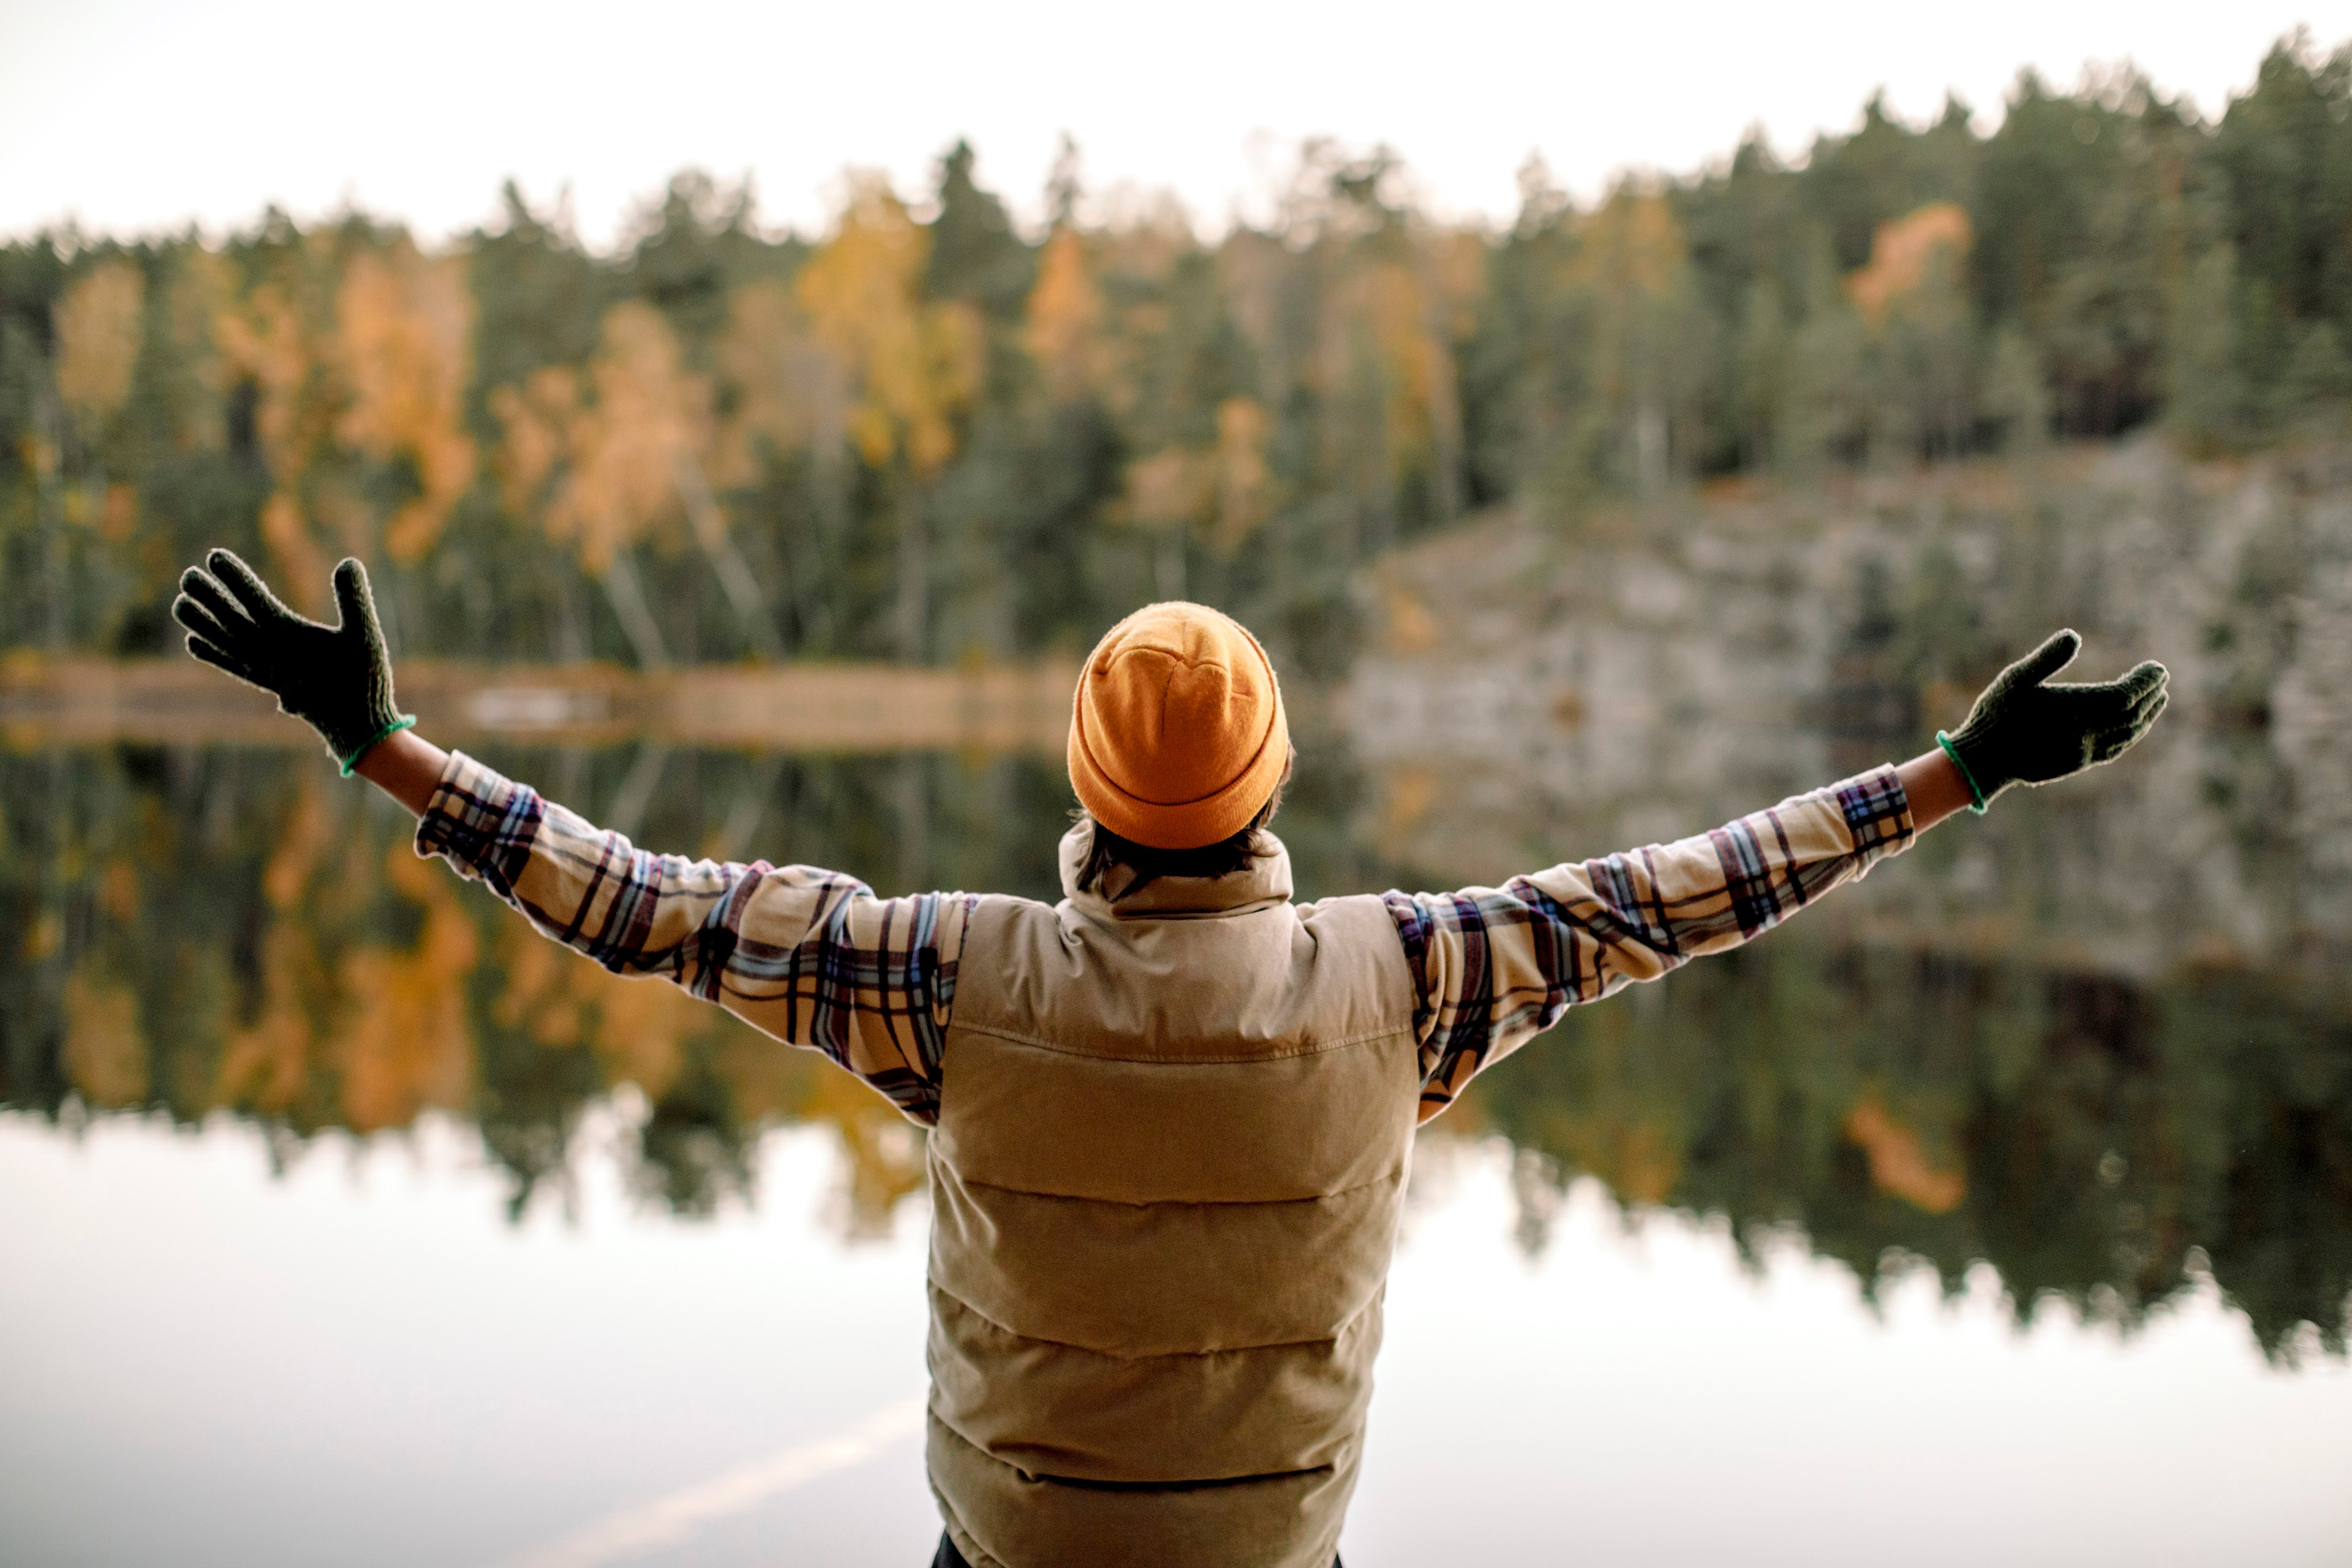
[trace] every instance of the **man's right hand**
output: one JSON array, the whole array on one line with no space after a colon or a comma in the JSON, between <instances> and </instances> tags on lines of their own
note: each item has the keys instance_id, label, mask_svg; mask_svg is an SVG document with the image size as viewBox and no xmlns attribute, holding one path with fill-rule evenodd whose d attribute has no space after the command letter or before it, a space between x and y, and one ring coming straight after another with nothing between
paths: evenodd
<instances>
[{"instance_id":1,"label":"man's right hand","mask_svg":"<svg viewBox=\"0 0 2352 1568\"><path fill-rule=\"evenodd\" d=\"M333 582L341 624L331 627L305 618L286 606L243 561L226 549L215 549L207 556L208 572L192 567L184 575L172 615L188 632L189 654L278 697L281 710L303 719L318 731L347 776L371 746L415 722L399 712L394 700L392 671L363 567L356 559L346 559L335 569Z\"/></svg>"},{"instance_id":2,"label":"man's right hand","mask_svg":"<svg viewBox=\"0 0 2352 1568\"><path fill-rule=\"evenodd\" d=\"M2034 651L2004 669L1979 697L1961 728L1948 738L1940 735L1977 795L1979 807L2013 784L2040 784L2063 778L2118 757L2147 731L2168 701L2168 671L2156 660L2144 661L2116 681L2095 684L2052 684L2049 679L2073 660L2082 646L2079 635L2070 629L2055 633Z\"/></svg>"}]
</instances>

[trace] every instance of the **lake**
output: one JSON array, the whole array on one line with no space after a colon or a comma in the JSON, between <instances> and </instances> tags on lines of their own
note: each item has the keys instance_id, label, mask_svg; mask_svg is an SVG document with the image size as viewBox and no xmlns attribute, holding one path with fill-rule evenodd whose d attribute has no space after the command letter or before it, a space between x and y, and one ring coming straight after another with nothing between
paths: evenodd
<instances>
[{"instance_id":1,"label":"lake","mask_svg":"<svg viewBox=\"0 0 2352 1568\"><path fill-rule=\"evenodd\" d=\"M923 1389L920 1135L856 1082L655 983L621 983L534 936L486 894L412 857L404 816L301 748L86 742L0 752L0 879L11 943L0 965L1 1531L11 1563L918 1563L937 1536L911 1412ZM1759 943L1584 1011L1490 1074L1423 1138L1395 1275L1367 1465L1343 1549L1355 1566L1570 1557L1598 1563L2340 1562L2352 1548L2352 1379L2342 1348L2352 1267L2352 1007L2326 909L2233 889L2289 940L2219 942L2246 910L2154 912L2071 946L2043 937L2071 910L2130 900L2081 879L2080 845L2130 841L2184 760L2222 742L2184 727L2072 795L2041 791L1951 827ZM474 743L486 759L659 847L842 866L888 890L949 885L1048 895L1067 788L1049 751L761 752L630 743L565 749L509 737ZM1556 831L1504 773L1433 793L1402 721L1363 727L1312 729L1282 823L1306 895L1482 874L1500 819L1524 837ZM2201 816L2178 853L2210 856Z\"/></svg>"},{"instance_id":2,"label":"lake","mask_svg":"<svg viewBox=\"0 0 2352 1568\"><path fill-rule=\"evenodd\" d=\"M1591 518L1578 537L1507 518L1432 536L1367 572L1349 679L1291 690L1302 760L1279 821L1304 895L1471 883L1685 833L1926 745L2010 652L2074 624L2091 679L2153 654L2173 668L2173 710L2123 763L1957 821L1760 942L1567 1017L1432 1124L1418 1151L1362 1483L1343 1544L1352 1568L1436 1563L2345 1563L2352 1551L2352 468L2328 456L2189 468L2151 443L2054 455L2040 478L1985 465L1785 491L1731 485L1663 518ZM403 813L328 767L305 731L200 671L12 662L0 676L0 1555L10 1563L917 1564L937 1536L910 1413L922 1392L923 1145L877 1095L659 984L614 981L412 851ZM402 668L428 729L654 848L844 868L888 893L940 886L1051 896L1069 800L1057 748L1068 670Z\"/></svg>"}]
</instances>

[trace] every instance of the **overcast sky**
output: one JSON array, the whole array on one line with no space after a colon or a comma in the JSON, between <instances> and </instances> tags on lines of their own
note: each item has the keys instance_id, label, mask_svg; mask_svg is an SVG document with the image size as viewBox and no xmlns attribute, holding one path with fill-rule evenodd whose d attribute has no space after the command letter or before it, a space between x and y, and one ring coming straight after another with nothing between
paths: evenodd
<instances>
[{"instance_id":1,"label":"overcast sky","mask_svg":"<svg viewBox=\"0 0 2352 1568\"><path fill-rule=\"evenodd\" d=\"M1091 3L750 5L698 0L631 5L412 0L394 7L302 0L0 0L0 236L73 217L88 231L130 234L196 222L215 232L248 223L271 201L307 217L352 202L436 237L492 217L506 176L544 203L567 185L583 235L606 244L680 166L752 177L766 224L820 227L845 165L885 169L915 195L940 151L961 133L980 150L982 179L1033 216L1061 132L1077 139L1089 186L1173 190L1206 229L1257 211L1306 136L1395 147L1428 205L1451 215L1510 215L1517 169L1538 150L1572 191L1590 194L1627 165L1683 172L1727 151L1751 123L1792 153L1821 129L1845 129L1875 87L1906 117L1927 118L1956 89L1990 128L2021 65L2071 84L2087 61L2131 60L2216 113L2276 37L2302 22L2326 46L2352 38L2352 1L1970 0L1966 4L1519 4L1506 0L1342 5L1200 0L1182 8Z\"/></svg>"}]
</instances>

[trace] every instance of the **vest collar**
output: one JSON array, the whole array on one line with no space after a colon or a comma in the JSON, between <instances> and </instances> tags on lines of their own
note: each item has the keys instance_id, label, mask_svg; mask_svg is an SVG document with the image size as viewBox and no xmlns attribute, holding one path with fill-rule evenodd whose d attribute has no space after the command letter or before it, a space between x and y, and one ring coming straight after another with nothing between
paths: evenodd
<instances>
[{"instance_id":1,"label":"vest collar","mask_svg":"<svg viewBox=\"0 0 2352 1568\"><path fill-rule=\"evenodd\" d=\"M1067 903L1097 921L1199 919L1237 916L1290 902L1295 889L1287 849L1268 829L1257 829L1258 852L1248 866L1230 875L1214 878L1159 877L1136 889L1134 873L1126 867L1113 867L1098 890L1079 891L1075 883L1090 845L1091 824L1081 822L1064 836L1058 850L1060 878Z\"/></svg>"}]
</instances>

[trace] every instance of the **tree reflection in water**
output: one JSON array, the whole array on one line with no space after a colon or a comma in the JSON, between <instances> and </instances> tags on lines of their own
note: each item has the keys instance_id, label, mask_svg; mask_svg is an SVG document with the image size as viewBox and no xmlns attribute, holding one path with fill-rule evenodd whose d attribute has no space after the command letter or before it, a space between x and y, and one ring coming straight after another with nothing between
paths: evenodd
<instances>
[{"instance_id":1,"label":"tree reflection in water","mask_svg":"<svg viewBox=\"0 0 2352 1568\"><path fill-rule=\"evenodd\" d=\"M2209 1271L2274 1359L2343 1351L2352 1273L2352 994L2326 962L2268 970L2189 962L2142 982L2008 955L1855 942L1847 926L1801 921L1759 943L1587 1010L1487 1077L1440 1128L1499 1132L1520 1149L1521 1238L1535 1248L1567 1178L1591 1173L1631 1210L1656 1205L1728 1216L1743 1251L1793 1226L1874 1293L1900 1259L1924 1259L1953 1291L1979 1259L1996 1268L2024 1318L2051 1298L2124 1329ZM765 1126L822 1123L840 1141L838 1224L847 1236L879 1234L922 1181L920 1137L884 1102L813 1054L782 1048L664 984L620 981L541 940L484 893L412 857L404 816L300 753L121 748L0 753L0 1103L69 1125L93 1113L158 1110L184 1124L226 1112L265 1126L287 1161L319 1130L394 1131L435 1109L469 1119L508 1179L510 1213L560 1198L584 1109L629 1085L648 1106L636 1132L633 1178L645 1198L688 1217L751 1197L751 1147ZM921 884L1051 895L1066 789L1052 759L501 750L488 759L663 850L814 862L862 874L885 892ZM1310 758L1281 822L1306 895L1414 879L1364 848L1354 782L1343 758Z\"/></svg>"}]
</instances>

